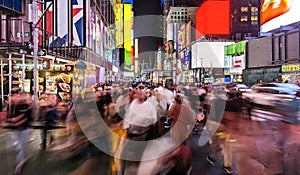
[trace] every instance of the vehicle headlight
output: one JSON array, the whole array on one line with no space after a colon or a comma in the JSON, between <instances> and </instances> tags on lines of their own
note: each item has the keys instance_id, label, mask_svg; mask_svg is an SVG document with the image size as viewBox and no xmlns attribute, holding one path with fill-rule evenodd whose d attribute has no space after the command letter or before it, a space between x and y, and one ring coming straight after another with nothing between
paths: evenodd
<instances>
[{"instance_id":1,"label":"vehicle headlight","mask_svg":"<svg viewBox=\"0 0 300 175\"><path fill-rule=\"evenodd\" d=\"M281 100L289 102L293 100L294 99L288 98L284 98Z\"/></svg>"}]
</instances>

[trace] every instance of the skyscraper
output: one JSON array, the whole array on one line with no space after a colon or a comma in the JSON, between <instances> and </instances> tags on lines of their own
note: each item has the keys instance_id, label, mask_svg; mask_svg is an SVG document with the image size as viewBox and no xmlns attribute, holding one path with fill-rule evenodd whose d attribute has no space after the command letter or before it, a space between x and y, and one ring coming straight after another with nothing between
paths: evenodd
<instances>
[{"instance_id":1,"label":"skyscraper","mask_svg":"<svg viewBox=\"0 0 300 175\"><path fill-rule=\"evenodd\" d=\"M138 57L136 54L135 56L138 60L142 70L145 69L151 69L154 67L155 57L156 57L155 53L157 50L158 46L163 44L162 33L162 13L161 0L134 0L134 38L138 40Z\"/></svg>"}]
</instances>

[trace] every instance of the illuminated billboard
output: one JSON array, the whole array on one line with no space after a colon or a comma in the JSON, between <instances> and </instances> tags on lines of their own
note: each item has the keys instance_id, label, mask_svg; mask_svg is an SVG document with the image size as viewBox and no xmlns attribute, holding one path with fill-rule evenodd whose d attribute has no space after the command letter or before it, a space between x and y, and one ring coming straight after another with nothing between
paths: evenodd
<instances>
[{"instance_id":1,"label":"illuminated billboard","mask_svg":"<svg viewBox=\"0 0 300 175\"><path fill-rule=\"evenodd\" d=\"M261 32L268 32L275 29L282 27L280 26L285 26L300 21L299 8L300 10L300 1L298 0L276 0L278 1L270 0L261 0L260 20L261 28Z\"/></svg>"},{"instance_id":2,"label":"illuminated billboard","mask_svg":"<svg viewBox=\"0 0 300 175\"><path fill-rule=\"evenodd\" d=\"M225 49L224 47L231 44L234 44L234 42L198 42L194 44L193 43L191 50L192 55L191 56L191 60L192 64L191 67L192 69L197 68L224 68L224 61Z\"/></svg>"},{"instance_id":3,"label":"illuminated billboard","mask_svg":"<svg viewBox=\"0 0 300 175\"><path fill-rule=\"evenodd\" d=\"M116 39L116 44L118 48L122 48L123 46L123 34L124 36L123 31L123 4L116 4L115 13L115 17L116 33L115 35Z\"/></svg>"},{"instance_id":4,"label":"illuminated billboard","mask_svg":"<svg viewBox=\"0 0 300 175\"><path fill-rule=\"evenodd\" d=\"M132 67L131 69L133 55L132 54L132 22L133 24L132 15L132 8L131 4L123 4L124 6L124 55L125 62L124 69L127 70L132 70Z\"/></svg>"},{"instance_id":5,"label":"illuminated billboard","mask_svg":"<svg viewBox=\"0 0 300 175\"><path fill-rule=\"evenodd\" d=\"M206 35L226 35L230 34L230 0L209 0L211 1L206 1L200 6L196 12L196 39L198 39L203 36Z\"/></svg>"}]
</instances>

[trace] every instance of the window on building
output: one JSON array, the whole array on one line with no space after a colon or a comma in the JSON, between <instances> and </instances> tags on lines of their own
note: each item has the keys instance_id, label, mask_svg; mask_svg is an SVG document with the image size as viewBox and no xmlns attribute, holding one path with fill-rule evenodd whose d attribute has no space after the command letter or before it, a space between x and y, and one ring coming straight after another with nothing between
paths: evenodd
<instances>
[{"instance_id":1,"label":"window on building","mask_svg":"<svg viewBox=\"0 0 300 175\"><path fill-rule=\"evenodd\" d=\"M251 7L251 12L258 12L258 8L256 7Z\"/></svg>"},{"instance_id":2,"label":"window on building","mask_svg":"<svg viewBox=\"0 0 300 175\"><path fill-rule=\"evenodd\" d=\"M251 21L258 21L258 16L251 16Z\"/></svg>"},{"instance_id":3,"label":"window on building","mask_svg":"<svg viewBox=\"0 0 300 175\"><path fill-rule=\"evenodd\" d=\"M248 21L248 16L241 16L240 22L241 20L241 22Z\"/></svg>"},{"instance_id":4,"label":"window on building","mask_svg":"<svg viewBox=\"0 0 300 175\"><path fill-rule=\"evenodd\" d=\"M248 12L248 7L241 7L241 12Z\"/></svg>"}]
</instances>

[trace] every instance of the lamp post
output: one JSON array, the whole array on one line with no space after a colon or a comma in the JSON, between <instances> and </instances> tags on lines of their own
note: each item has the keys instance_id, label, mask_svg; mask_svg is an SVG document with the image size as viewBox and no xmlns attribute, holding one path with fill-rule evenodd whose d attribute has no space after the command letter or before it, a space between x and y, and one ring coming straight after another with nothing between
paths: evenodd
<instances>
[{"instance_id":1,"label":"lamp post","mask_svg":"<svg viewBox=\"0 0 300 175\"><path fill-rule=\"evenodd\" d=\"M33 31L33 61L34 65L33 70L33 76L34 80L33 81L34 103L34 116L37 117L38 115L38 110L37 106L38 100L38 79L38 27L37 29L38 21L38 11L37 0L33 0L32 5L32 10L33 16L32 14L33 20L33 24L34 28Z\"/></svg>"}]
</instances>

